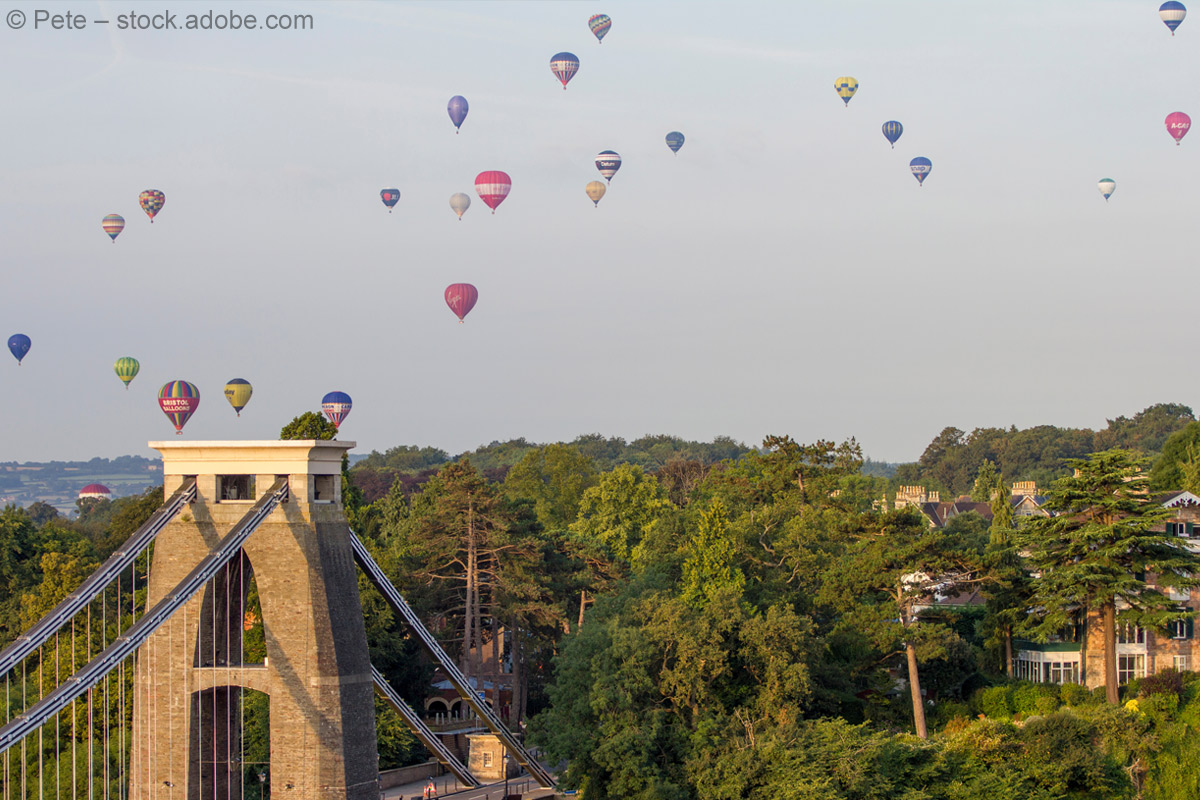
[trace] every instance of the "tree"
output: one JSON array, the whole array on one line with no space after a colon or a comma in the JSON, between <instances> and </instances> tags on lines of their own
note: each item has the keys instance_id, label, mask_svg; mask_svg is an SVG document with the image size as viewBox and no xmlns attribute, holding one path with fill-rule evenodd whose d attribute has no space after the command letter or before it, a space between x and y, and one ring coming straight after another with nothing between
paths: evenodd
<instances>
[{"instance_id":1,"label":"tree","mask_svg":"<svg viewBox=\"0 0 1200 800\"><path fill-rule=\"evenodd\" d=\"M1150 471L1150 485L1152 490L1157 491L1187 490L1196 493L1200 493L1200 449L1200 422L1192 422L1170 436L1162 447L1162 452Z\"/></svg>"},{"instance_id":2,"label":"tree","mask_svg":"<svg viewBox=\"0 0 1200 800\"><path fill-rule=\"evenodd\" d=\"M337 437L338 428L321 414L316 412L308 411L294 418L281 429L280 440L331 440Z\"/></svg>"},{"instance_id":3,"label":"tree","mask_svg":"<svg viewBox=\"0 0 1200 800\"><path fill-rule=\"evenodd\" d=\"M681 594L684 601L693 605L703 605L713 600L719 593L729 593L740 597L745 586L745 575L737 565L736 543L729 534L727 511L720 499L714 499L707 508L700 513L696 531L686 548L686 558L683 565Z\"/></svg>"},{"instance_id":4,"label":"tree","mask_svg":"<svg viewBox=\"0 0 1200 800\"><path fill-rule=\"evenodd\" d=\"M596 483L597 479L592 460L569 445L551 444L527 452L508 472L504 481L505 492L512 497L523 497L532 501L539 522L549 531L564 532L576 518L584 492Z\"/></svg>"},{"instance_id":5,"label":"tree","mask_svg":"<svg viewBox=\"0 0 1200 800\"><path fill-rule=\"evenodd\" d=\"M985 459L979 467L970 496L973 501L983 503L991 503L999 491L1003 495L1003 478L998 472L995 465L991 460Z\"/></svg>"},{"instance_id":6,"label":"tree","mask_svg":"<svg viewBox=\"0 0 1200 800\"><path fill-rule=\"evenodd\" d=\"M1032 632L1042 640L1068 626L1075 609L1099 613L1102 623L1104 677L1108 702L1118 703L1116 638L1118 618L1137 625L1161 628L1168 622L1192 617L1158 590L1163 587L1184 588L1200 584L1192 575L1200 573L1200 555L1191 552L1184 541L1159 529L1169 513L1147 495L1147 481L1143 471L1148 459L1126 450L1114 449L1067 462L1077 473L1057 481L1048 492L1046 505L1056 516L1038 519L1015 536L1019 548L1027 553L1028 566L1038 577L1033 586L1033 603L1039 611L1030 619ZM1148 581L1147 572L1153 572L1153 583Z\"/></svg>"}]
</instances>

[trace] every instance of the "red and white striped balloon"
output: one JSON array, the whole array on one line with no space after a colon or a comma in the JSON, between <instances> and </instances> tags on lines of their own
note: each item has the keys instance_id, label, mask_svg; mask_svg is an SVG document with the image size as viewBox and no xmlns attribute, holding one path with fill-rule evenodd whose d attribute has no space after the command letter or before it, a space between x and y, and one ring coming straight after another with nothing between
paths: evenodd
<instances>
[{"instance_id":1,"label":"red and white striped balloon","mask_svg":"<svg viewBox=\"0 0 1200 800\"><path fill-rule=\"evenodd\" d=\"M492 210L493 215L498 206L508 195L511 189L511 179L507 173L500 171L486 171L478 174L475 180L475 188L481 198Z\"/></svg>"}]
</instances>

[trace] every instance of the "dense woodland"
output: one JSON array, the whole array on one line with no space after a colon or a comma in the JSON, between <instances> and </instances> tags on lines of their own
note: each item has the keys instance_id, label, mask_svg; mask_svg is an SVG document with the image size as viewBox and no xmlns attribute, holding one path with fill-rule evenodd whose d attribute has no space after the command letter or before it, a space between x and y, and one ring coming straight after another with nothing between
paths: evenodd
<instances>
[{"instance_id":1,"label":"dense woodland","mask_svg":"<svg viewBox=\"0 0 1200 800\"><path fill-rule=\"evenodd\" d=\"M782 434L751 448L725 438L704 444L656 435L629 442L592 435L557 444L497 443L452 459L434 448L398 447L344 468L344 499L351 524L468 675L490 680L491 664L503 663L515 687L510 719L590 798L976 798L1004 793L1027 798L1183 798L1200 796L1200 774L1186 766L1200 761L1200 682L1194 674L1165 672L1125 686L1032 685L1007 677L1005 651L1014 636L1044 639L1074 623L1085 608L1157 629L1187 616L1139 577L1152 565L1159 586L1192 587L1200 564L1154 530L1162 515L1142 489L1200 488L1200 425L1186 406L1157 405L1096 431L1052 428L944 430L913 465L867 464L856 441L801 444ZM138 498L87 502L71 520L46 507L6 508L0 515L0 636L9 641L74 587L161 503L160 489ZM366 583L361 585L373 661L420 707L434 671ZM964 513L936 531L915 510L882 507L879 500L912 483L995 502L995 520ZM1060 516L1023 526L1006 516L1008 482L1036 479ZM380 713L380 751L384 767L425 757L393 715ZM285 438L329 437L334 431L317 414L304 414L283 430ZM932 592L980 591L984 604L953 609L928 604ZM1100 560L1064 559L1066 548L1091 536L1109 543ZM250 731L255 758L270 759L260 732Z\"/></svg>"}]
</instances>

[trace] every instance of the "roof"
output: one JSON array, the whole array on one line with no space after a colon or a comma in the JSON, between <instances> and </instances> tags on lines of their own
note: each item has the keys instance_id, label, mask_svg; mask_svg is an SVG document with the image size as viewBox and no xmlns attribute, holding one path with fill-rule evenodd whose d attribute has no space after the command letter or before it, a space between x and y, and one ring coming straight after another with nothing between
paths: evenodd
<instances>
[{"instance_id":1,"label":"roof","mask_svg":"<svg viewBox=\"0 0 1200 800\"><path fill-rule=\"evenodd\" d=\"M1153 497L1154 501L1159 503L1164 507L1171 508L1195 505L1200 505L1200 497L1188 491L1176 491Z\"/></svg>"},{"instance_id":2,"label":"roof","mask_svg":"<svg viewBox=\"0 0 1200 800\"><path fill-rule=\"evenodd\" d=\"M80 496L89 495L110 495L111 491L104 485L97 483L93 483L83 487L80 491Z\"/></svg>"}]
</instances>

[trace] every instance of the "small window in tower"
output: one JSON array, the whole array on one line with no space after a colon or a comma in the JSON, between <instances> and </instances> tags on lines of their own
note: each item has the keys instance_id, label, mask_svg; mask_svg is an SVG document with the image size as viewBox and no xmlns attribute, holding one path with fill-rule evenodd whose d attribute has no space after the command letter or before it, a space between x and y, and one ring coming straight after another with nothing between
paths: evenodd
<instances>
[{"instance_id":1,"label":"small window in tower","mask_svg":"<svg viewBox=\"0 0 1200 800\"><path fill-rule=\"evenodd\" d=\"M253 501L255 488L255 475L219 475L217 479L218 502L232 502Z\"/></svg>"},{"instance_id":2,"label":"small window in tower","mask_svg":"<svg viewBox=\"0 0 1200 800\"><path fill-rule=\"evenodd\" d=\"M316 475L314 478L314 492L313 501L317 503L333 503L336 499L336 482L340 480L340 475Z\"/></svg>"}]
</instances>

